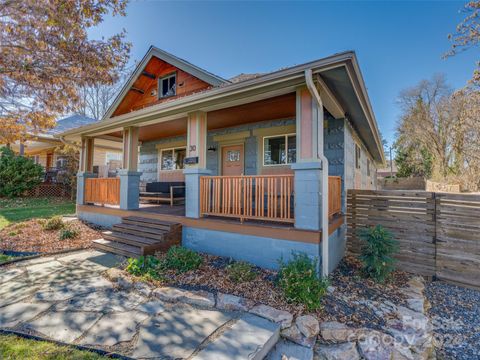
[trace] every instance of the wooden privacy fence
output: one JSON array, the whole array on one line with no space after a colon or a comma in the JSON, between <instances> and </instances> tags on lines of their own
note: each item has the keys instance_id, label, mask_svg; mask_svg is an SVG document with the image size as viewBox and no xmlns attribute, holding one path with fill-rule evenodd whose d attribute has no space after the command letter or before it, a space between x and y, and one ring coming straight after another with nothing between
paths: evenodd
<instances>
[{"instance_id":1,"label":"wooden privacy fence","mask_svg":"<svg viewBox=\"0 0 480 360\"><path fill-rule=\"evenodd\" d=\"M235 217L241 220L248 219L269 220L283 222L294 222L293 189L293 175L263 175L247 176L243 175L241 176L203 176L200 180L200 210L202 215L209 215L231 217Z\"/></svg>"},{"instance_id":2,"label":"wooden privacy fence","mask_svg":"<svg viewBox=\"0 0 480 360\"><path fill-rule=\"evenodd\" d=\"M98 203L102 205L108 204L109 205L120 205L120 178L87 178L85 182L85 203Z\"/></svg>"},{"instance_id":3,"label":"wooden privacy fence","mask_svg":"<svg viewBox=\"0 0 480 360\"><path fill-rule=\"evenodd\" d=\"M426 276L434 276L443 280L476 286L480 286L480 196L429 192L421 191L389 191L347 190L347 248L350 253L359 254L361 245L358 235L360 229L368 226L381 225L390 230L399 242L400 248L396 257L398 261L397 265L400 269Z\"/></svg>"}]
</instances>

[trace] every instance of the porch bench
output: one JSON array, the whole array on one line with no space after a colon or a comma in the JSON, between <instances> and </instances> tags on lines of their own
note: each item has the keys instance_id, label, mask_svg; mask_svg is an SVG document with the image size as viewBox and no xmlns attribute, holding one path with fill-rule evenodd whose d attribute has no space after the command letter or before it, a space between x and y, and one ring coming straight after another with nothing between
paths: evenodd
<instances>
[{"instance_id":1,"label":"porch bench","mask_svg":"<svg viewBox=\"0 0 480 360\"><path fill-rule=\"evenodd\" d=\"M145 191L140 192L140 200L149 201L165 202L169 202L172 207L175 200L185 200L185 182L152 182L146 184Z\"/></svg>"}]
</instances>

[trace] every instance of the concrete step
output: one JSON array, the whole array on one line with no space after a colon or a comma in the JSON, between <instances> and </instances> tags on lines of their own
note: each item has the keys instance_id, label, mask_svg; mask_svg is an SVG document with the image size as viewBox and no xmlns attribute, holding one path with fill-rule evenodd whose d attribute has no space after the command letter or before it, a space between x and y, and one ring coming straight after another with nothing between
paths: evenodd
<instances>
[{"instance_id":1,"label":"concrete step","mask_svg":"<svg viewBox=\"0 0 480 360\"><path fill-rule=\"evenodd\" d=\"M102 239L98 239L93 241L93 247L97 249L124 256L136 258L143 255L142 248L121 243L113 241Z\"/></svg>"},{"instance_id":2,"label":"concrete step","mask_svg":"<svg viewBox=\"0 0 480 360\"><path fill-rule=\"evenodd\" d=\"M263 360L279 340L280 329L280 325L254 315L248 313L241 316L239 320L230 328L226 330L193 357L192 360L209 360L213 359L218 360Z\"/></svg>"},{"instance_id":3,"label":"concrete step","mask_svg":"<svg viewBox=\"0 0 480 360\"><path fill-rule=\"evenodd\" d=\"M122 218L122 223L134 225L147 227L161 229L169 231L180 226L180 224L178 223L149 218L133 216L130 216Z\"/></svg>"},{"instance_id":4,"label":"concrete step","mask_svg":"<svg viewBox=\"0 0 480 360\"><path fill-rule=\"evenodd\" d=\"M113 225L112 229L116 232L129 234L148 238L155 239L159 241L163 240L165 235L168 231L160 229L152 228L141 226L129 224L125 224L121 223L122 224L117 224Z\"/></svg>"}]
</instances>

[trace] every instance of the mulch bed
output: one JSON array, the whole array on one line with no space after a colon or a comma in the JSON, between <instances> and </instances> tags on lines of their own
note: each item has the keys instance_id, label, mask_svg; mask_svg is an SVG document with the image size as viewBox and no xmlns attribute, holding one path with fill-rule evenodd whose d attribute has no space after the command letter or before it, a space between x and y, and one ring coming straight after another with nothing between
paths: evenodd
<instances>
[{"instance_id":1,"label":"mulch bed","mask_svg":"<svg viewBox=\"0 0 480 360\"><path fill-rule=\"evenodd\" d=\"M0 231L0 250L8 250L22 252L39 252L44 253L72 249L91 248L91 241L102 237L99 228L92 227L78 220L71 220L67 222L68 226L79 231L79 235L73 239L69 239L59 240L60 230L44 230L42 226L44 220L35 219L13 224L12 224Z\"/></svg>"},{"instance_id":2,"label":"mulch bed","mask_svg":"<svg viewBox=\"0 0 480 360\"><path fill-rule=\"evenodd\" d=\"M323 308L311 313L321 321L339 321L355 327L365 327L381 329L387 318L376 315L372 309L364 304L365 300L382 302L386 300L396 304L402 304L405 300L399 289L405 285L410 277L406 272L395 271L388 282L384 284L378 284L361 276L360 263L355 258L347 256L331 275L330 292L323 298ZM288 311L296 316L309 312L301 305L288 303L276 283L278 272L259 268L254 268L258 275L255 280L243 283L235 283L228 278L226 267L232 260L210 255L201 254L204 258L204 263L198 270L180 274L173 272L166 272L166 281L162 284L194 290L204 290L212 292L221 292L239 296L280 309Z\"/></svg>"}]
</instances>

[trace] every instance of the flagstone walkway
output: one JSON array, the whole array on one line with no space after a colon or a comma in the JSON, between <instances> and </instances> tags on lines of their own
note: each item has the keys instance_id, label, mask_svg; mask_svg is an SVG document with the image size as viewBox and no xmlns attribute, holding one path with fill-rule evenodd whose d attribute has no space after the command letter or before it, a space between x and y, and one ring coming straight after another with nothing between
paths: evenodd
<instances>
[{"instance_id":1,"label":"flagstone walkway","mask_svg":"<svg viewBox=\"0 0 480 360\"><path fill-rule=\"evenodd\" d=\"M122 262L125 258L90 250L22 261L8 266L0 267L0 329L10 329L68 343L84 345L119 353L133 358L216 359L261 359L278 340L279 325L249 313L224 311L194 307L181 303L167 303L134 289L128 290L119 289L101 274Z\"/></svg>"}]
</instances>

